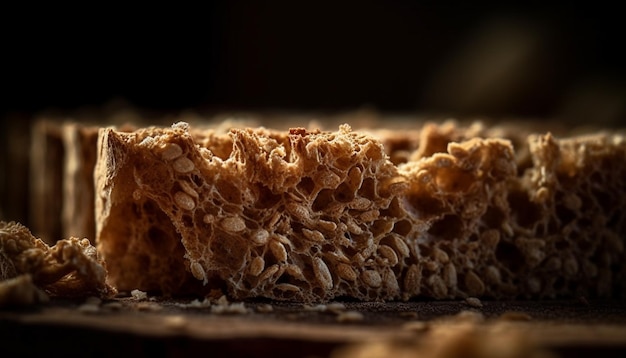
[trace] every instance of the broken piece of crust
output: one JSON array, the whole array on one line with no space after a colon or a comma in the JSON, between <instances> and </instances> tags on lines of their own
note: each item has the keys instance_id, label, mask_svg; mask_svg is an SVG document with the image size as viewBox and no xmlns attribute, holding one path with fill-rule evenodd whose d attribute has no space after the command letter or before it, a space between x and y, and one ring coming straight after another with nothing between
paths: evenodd
<instances>
[{"instance_id":1,"label":"broken piece of crust","mask_svg":"<svg viewBox=\"0 0 626 358\"><path fill-rule=\"evenodd\" d=\"M116 290L106 282L107 274L103 261L99 258L95 247L91 245L87 239L70 238L61 240L51 247L40 239L34 237L26 227L16 222L0 222L0 302L19 303L21 296L23 303L38 301L42 299L40 290L52 296L71 297L84 297L92 295L108 298L116 295Z\"/></svg>"},{"instance_id":2,"label":"broken piece of crust","mask_svg":"<svg viewBox=\"0 0 626 358\"><path fill-rule=\"evenodd\" d=\"M623 296L626 285L624 242L626 235L626 213L620 208L626 201L626 141L619 135L603 135L558 140L549 134L528 136L527 148L519 148L529 159L519 168L514 148L508 140L475 138L457 143L447 143L447 152L420 153L429 146L427 135L406 164L392 164L379 139L344 125L336 133L293 129L288 133L263 129L235 129L223 135L208 131L204 139L190 133L188 124L180 122L169 128L150 127L127 133L108 128L100 130L96 172L96 217L97 245L107 263L112 284L121 290L139 289L173 294L206 292L217 287L225 289L234 300L254 297L311 302L343 297L364 300L391 300L421 297L438 299L471 297L506 298L600 297Z\"/></svg>"}]
</instances>

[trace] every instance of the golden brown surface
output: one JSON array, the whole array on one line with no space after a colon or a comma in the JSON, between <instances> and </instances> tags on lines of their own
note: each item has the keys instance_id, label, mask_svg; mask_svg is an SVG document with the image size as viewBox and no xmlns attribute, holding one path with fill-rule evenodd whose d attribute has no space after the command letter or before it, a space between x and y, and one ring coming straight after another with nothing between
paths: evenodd
<instances>
[{"instance_id":1,"label":"golden brown surface","mask_svg":"<svg viewBox=\"0 0 626 358\"><path fill-rule=\"evenodd\" d=\"M453 124L425 126L416 145L405 142L398 150L409 151L397 164L388 159L395 156L382 143L394 143L394 136L352 130L346 124L337 131L321 131L296 128L288 132L265 129L234 129L226 133L208 129L203 136L181 121L170 128L152 127L130 132L101 129L96 172L96 216L98 248L109 266L111 282L121 290L137 289L175 294L223 289L234 299L257 297L305 302L321 302L344 296L366 301L424 298L498 298L616 297L625 294L624 243L626 218L619 203L625 203L626 143L622 135L602 134L559 139L550 134L518 134L493 138L499 132L481 127L457 128Z\"/></svg>"}]
</instances>

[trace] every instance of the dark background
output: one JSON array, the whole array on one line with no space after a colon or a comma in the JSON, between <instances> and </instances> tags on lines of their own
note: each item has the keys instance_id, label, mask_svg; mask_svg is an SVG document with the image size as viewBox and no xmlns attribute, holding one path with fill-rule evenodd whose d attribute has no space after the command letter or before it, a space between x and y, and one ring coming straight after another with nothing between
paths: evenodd
<instances>
[{"instance_id":1,"label":"dark background","mask_svg":"<svg viewBox=\"0 0 626 358\"><path fill-rule=\"evenodd\" d=\"M119 98L134 106L170 111L193 108L219 111L235 109L351 110L365 106L381 111L467 116L556 118L580 122L618 123L624 117L626 92L623 15L614 4L595 1L576 4L525 3L517 5L494 2L401 1L210 1L197 8L167 5L134 9L112 5L89 8L4 10L2 84L4 88L3 113L30 113L50 109L70 110L86 106L101 106Z\"/></svg>"},{"instance_id":2,"label":"dark background","mask_svg":"<svg viewBox=\"0 0 626 358\"><path fill-rule=\"evenodd\" d=\"M121 102L132 107L174 114L189 109L209 113L236 111L350 111L366 108L385 113L417 114L426 117L551 120L573 125L624 126L626 114L626 59L624 53L624 15L617 5L601 1L573 3L527 2L517 5L510 2L442 1L208 1L196 7L151 4L141 7L110 3L67 6L28 5L18 9L4 5L0 12L0 84L2 88L0 107L0 219L27 222L29 128L33 119L45 112L72 113L77 110L102 108Z\"/></svg>"}]
</instances>

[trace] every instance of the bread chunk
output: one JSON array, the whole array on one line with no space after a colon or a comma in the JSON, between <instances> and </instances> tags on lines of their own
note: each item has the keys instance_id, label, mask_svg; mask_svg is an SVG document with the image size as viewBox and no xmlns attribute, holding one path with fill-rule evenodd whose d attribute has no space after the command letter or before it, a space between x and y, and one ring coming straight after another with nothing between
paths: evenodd
<instances>
[{"instance_id":1,"label":"bread chunk","mask_svg":"<svg viewBox=\"0 0 626 358\"><path fill-rule=\"evenodd\" d=\"M422 298L547 298L575 296L604 297L623 295L626 281L624 243L626 235L625 214L621 208L626 200L626 142L622 136L605 134L559 140L550 134L527 136L527 145L515 151L513 143L522 143L519 132L513 141L480 126L464 131L455 127L425 127L414 142L407 138L392 151L385 143L394 143L390 135L354 130L342 124L337 132L293 128L287 132L261 128L233 129L225 134L206 129L202 135L181 121L170 128L152 127L125 132L110 128L100 128L95 176L96 192L96 242L108 266L110 282L120 290L158 291L165 294L202 293L222 287L234 300L258 297L316 303L342 297L368 301Z\"/></svg>"},{"instance_id":2,"label":"bread chunk","mask_svg":"<svg viewBox=\"0 0 626 358\"><path fill-rule=\"evenodd\" d=\"M105 264L94 246L86 239L80 239L73 237L60 240L52 247L48 246L44 241L33 236L28 228L18 223L0 221L0 304L30 303L42 300L41 296L46 294L54 296L67 297L86 297L92 295L108 298L114 296L117 292L107 281L107 273Z\"/></svg>"}]
</instances>

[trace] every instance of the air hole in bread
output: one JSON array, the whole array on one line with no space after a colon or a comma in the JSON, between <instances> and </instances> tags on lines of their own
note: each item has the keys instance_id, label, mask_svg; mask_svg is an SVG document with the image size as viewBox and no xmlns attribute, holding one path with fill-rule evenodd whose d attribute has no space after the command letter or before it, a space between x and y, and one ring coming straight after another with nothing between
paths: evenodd
<instances>
[{"instance_id":1,"label":"air hole in bread","mask_svg":"<svg viewBox=\"0 0 626 358\"><path fill-rule=\"evenodd\" d=\"M297 185L297 187L300 193L304 194L305 197L310 197L316 187L316 185L310 177L303 177Z\"/></svg>"},{"instance_id":2,"label":"air hole in bread","mask_svg":"<svg viewBox=\"0 0 626 358\"><path fill-rule=\"evenodd\" d=\"M330 203L334 201L334 191L329 189L322 189L318 194L314 200L312 206L313 211L322 211L327 208L327 207Z\"/></svg>"},{"instance_id":3,"label":"air hole in bread","mask_svg":"<svg viewBox=\"0 0 626 358\"><path fill-rule=\"evenodd\" d=\"M524 257L517 247L513 244L512 244L503 240L498 243L496 248L495 255L497 260L503 265L510 268L511 270L516 271L523 267L525 263Z\"/></svg>"},{"instance_id":4,"label":"air hole in bread","mask_svg":"<svg viewBox=\"0 0 626 358\"><path fill-rule=\"evenodd\" d=\"M459 238L464 230L464 224L460 217L456 215L448 214L450 215L446 215L441 219L432 224L432 225L428 231L428 233L438 240L451 240Z\"/></svg>"}]
</instances>

